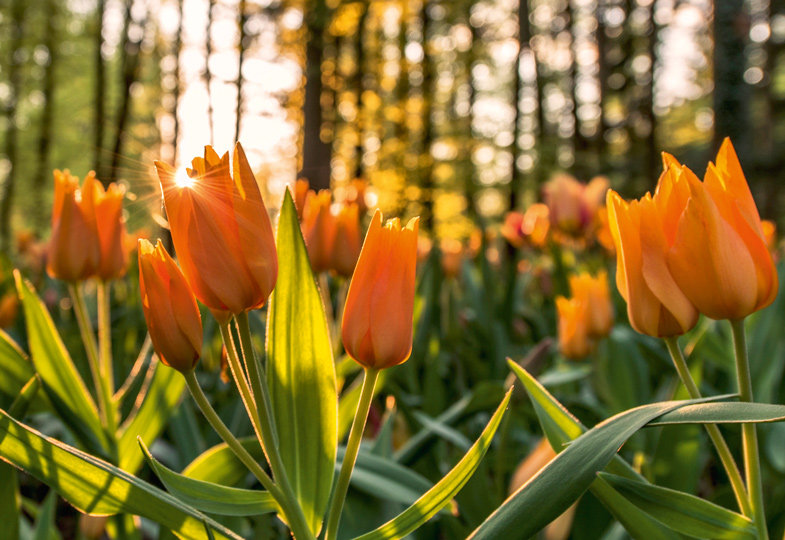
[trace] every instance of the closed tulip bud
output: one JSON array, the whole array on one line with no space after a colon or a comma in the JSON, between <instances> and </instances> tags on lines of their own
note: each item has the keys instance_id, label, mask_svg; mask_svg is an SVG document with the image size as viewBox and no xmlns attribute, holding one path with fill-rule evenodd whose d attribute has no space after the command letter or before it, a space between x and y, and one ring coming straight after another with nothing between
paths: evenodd
<instances>
[{"instance_id":1,"label":"closed tulip bud","mask_svg":"<svg viewBox=\"0 0 785 540\"><path fill-rule=\"evenodd\" d=\"M348 355L367 368L379 369L391 367L406 361L412 352L413 314L418 228L418 218L413 219L402 229L398 219L391 220L383 228L381 212L376 211L370 225L348 290L342 323L342 339Z\"/></svg>"},{"instance_id":2,"label":"closed tulip bud","mask_svg":"<svg viewBox=\"0 0 785 540\"><path fill-rule=\"evenodd\" d=\"M299 179L295 181L294 198L295 207L298 215L298 219L302 220L305 203L307 197L310 191L309 182L307 179Z\"/></svg>"},{"instance_id":3,"label":"closed tulip bud","mask_svg":"<svg viewBox=\"0 0 785 540\"><path fill-rule=\"evenodd\" d=\"M194 368L201 354L202 336L201 316L194 296L181 270L167 252L159 240L155 248L146 240L140 238L138 248L139 279L143 310L154 349L163 363L182 372L187 372Z\"/></svg>"},{"instance_id":4,"label":"closed tulip bud","mask_svg":"<svg viewBox=\"0 0 785 540\"><path fill-rule=\"evenodd\" d=\"M231 315L262 307L275 286L278 268L276 249L271 223L258 186L241 146L236 143L232 168L230 168L228 152L221 157L208 145L203 158L196 157L186 175L161 162L156 162L173 241L184 274L196 297L212 310L219 320L227 320Z\"/></svg>"},{"instance_id":5,"label":"closed tulip bud","mask_svg":"<svg viewBox=\"0 0 785 540\"><path fill-rule=\"evenodd\" d=\"M125 235L125 225L122 215L122 203L124 195L124 189L113 182L105 191L99 182L95 182L96 191L95 198L95 210L97 229L100 244L101 256L97 274L101 279L106 280L122 277L126 272L128 261L128 253L124 245Z\"/></svg>"},{"instance_id":6,"label":"closed tulip bud","mask_svg":"<svg viewBox=\"0 0 785 540\"><path fill-rule=\"evenodd\" d=\"M572 359L582 359L592 352L594 345L589 332L589 307L586 302L579 298L567 298L560 296L555 299L558 316L558 339L561 352L565 357Z\"/></svg>"},{"instance_id":7,"label":"closed tulip bud","mask_svg":"<svg viewBox=\"0 0 785 540\"><path fill-rule=\"evenodd\" d=\"M615 191L609 190L607 196L608 218L617 256L616 284L621 295L627 303L628 317L633 328L641 333L657 337L670 337L682 334L691 329L697 321L698 312L676 283L666 261L668 246L666 238L673 226L673 216L667 215L667 208L660 205L648 194L639 201L624 202ZM670 169L662 174L675 174Z\"/></svg>"},{"instance_id":8,"label":"closed tulip bud","mask_svg":"<svg viewBox=\"0 0 785 540\"><path fill-rule=\"evenodd\" d=\"M331 266L333 244L335 236L336 220L331 211L332 200L330 190L322 190L318 193L311 192L306 199L301 226L313 272L318 273L329 270Z\"/></svg>"},{"instance_id":9,"label":"closed tulip bud","mask_svg":"<svg viewBox=\"0 0 785 540\"><path fill-rule=\"evenodd\" d=\"M84 280L94 275L100 264L101 251L96 224L95 204L96 182L95 175L92 171L86 177L82 189L79 189L78 180L67 171L54 170L55 183L54 204L52 218L52 233L49 245L47 264L47 271L51 277L71 282Z\"/></svg>"},{"instance_id":10,"label":"closed tulip bud","mask_svg":"<svg viewBox=\"0 0 785 540\"><path fill-rule=\"evenodd\" d=\"M578 299L587 306L588 330L589 335L593 337L603 337L608 335L612 329L614 322L614 315L607 278L607 272L603 270L595 278L586 273L570 276L569 283L572 296Z\"/></svg>"},{"instance_id":11,"label":"closed tulip bud","mask_svg":"<svg viewBox=\"0 0 785 540\"><path fill-rule=\"evenodd\" d=\"M360 230L359 209L358 205L354 203L348 203L342 206L335 217L334 235L332 244L330 268L338 274L346 278L351 277L355 267L361 250L362 242Z\"/></svg>"},{"instance_id":12,"label":"closed tulip bud","mask_svg":"<svg viewBox=\"0 0 785 540\"><path fill-rule=\"evenodd\" d=\"M678 163L671 156L665 156L666 165L675 173L662 175L656 196L669 220L665 225L668 243L667 263L675 281L688 299L701 312L713 319L740 319L771 304L777 293L778 277L767 246L758 212L735 152L729 140L725 139L718 154L716 164L710 163L703 183L685 167L678 168Z\"/></svg>"}]
</instances>

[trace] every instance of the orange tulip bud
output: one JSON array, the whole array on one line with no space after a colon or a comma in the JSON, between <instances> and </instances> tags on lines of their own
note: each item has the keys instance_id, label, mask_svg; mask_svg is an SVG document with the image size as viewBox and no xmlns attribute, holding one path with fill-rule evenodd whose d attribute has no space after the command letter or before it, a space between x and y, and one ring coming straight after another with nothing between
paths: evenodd
<instances>
[{"instance_id":1,"label":"orange tulip bud","mask_svg":"<svg viewBox=\"0 0 785 540\"><path fill-rule=\"evenodd\" d=\"M607 278L607 272L603 270L595 278L587 273L570 276L569 283L572 296L578 299L587 306L588 330L589 335L595 337L607 336L612 329L614 322L614 315Z\"/></svg>"},{"instance_id":2,"label":"orange tulip bud","mask_svg":"<svg viewBox=\"0 0 785 540\"><path fill-rule=\"evenodd\" d=\"M673 173L662 175L655 198L663 199L660 203L672 221L666 224L669 247L667 257L668 268L678 286L699 311L714 319L740 319L772 303L777 293L778 277L764 237L760 217L735 152L729 139L725 139L719 151L716 164L710 163L702 183L685 167L677 168L678 164L672 157L666 155L666 163Z\"/></svg>"},{"instance_id":3,"label":"orange tulip bud","mask_svg":"<svg viewBox=\"0 0 785 540\"><path fill-rule=\"evenodd\" d=\"M616 281L618 290L627 303L628 316L632 327L641 333L657 337L666 337L684 334L697 323L698 313L695 307L676 284L666 262L666 254L668 249L666 225L672 226L672 216L666 215L667 208L660 206L648 194L639 201L624 202L618 194L609 189L607 196L607 204L610 227L617 255Z\"/></svg>"},{"instance_id":4,"label":"orange tulip bud","mask_svg":"<svg viewBox=\"0 0 785 540\"><path fill-rule=\"evenodd\" d=\"M549 209L545 204L539 203L535 203L530 206L524 214L521 229L525 237L527 237L532 245L539 247L545 246L550 226L550 213Z\"/></svg>"},{"instance_id":5,"label":"orange tulip bud","mask_svg":"<svg viewBox=\"0 0 785 540\"><path fill-rule=\"evenodd\" d=\"M362 242L360 231L359 206L355 203L348 203L342 206L335 217L334 236L332 244L330 268L338 274L347 278L351 277L355 267L361 250Z\"/></svg>"},{"instance_id":6,"label":"orange tulip bud","mask_svg":"<svg viewBox=\"0 0 785 540\"><path fill-rule=\"evenodd\" d=\"M306 197L301 226L313 272L318 273L329 270L331 264L333 244L335 236L336 220L331 211L331 194L329 190L322 190L318 193L310 192Z\"/></svg>"},{"instance_id":7,"label":"orange tulip bud","mask_svg":"<svg viewBox=\"0 0 785 540\"><path fill-rule=\"evenodd\" d=\"M182 272L163 246L160 239L154 249L149 241L140 238L138 246L139 279L143 310L154 349L163 363L182 372L187 372L194 368L201 354L202 336L202 327L200 313L194 296Z\"/></svg>"},{"instance_id":8,"label":"orange tulip bud","mask_svg":"<svg viewBox=\"0 0 785 540\"><path fill-rule=\"evenodd\" d=\"M125 189L113 182L105 191L99 182L95 182L95 212L98 236L100 243L101 255L99 267L97 273L101 279L106 280L122 277L126 272L128 261L128 253L124 246L125 232L125 225L122 215L122 203Z\"/></svg>"},{"instance_id":9,"label":"orange tulip bud","mask_svg":"<svg viewBox=\"0 0 785 540\"><path fill-rule=\"evenodd\" d=\"M155 162L161 183L173 241L183 272L196 296L221 319L262 306L274 288L277 277L278 265L272 226L257 183L241 145L236 143L231 172L228 152L221 157L208 145L205 149L205 158L193 158L193 169L187 169L187 176L161 162Z\"/></svg>"},{"instance_id":10,"label":"orange tulip bud","mask_svg":"<svg viewBox=\"0 0 785 540\"><path fill-rule=\"evenodd\" d=\"M589 335L589 322L588 311L589 307L586 302L579 298L568 299L560 295L556 300L556 304L558 315L558 339L561 352L565 357L573 359L580 359L585 357L593 350L594 344Z\"/></svg>"},{"instance_id":11,"label":"orange tulip bud","mask_svg":"<svg viewBox=\"0 0 785 540\"><path fill-rule=\"evenodd\" d=\"M298 215L298 219L302 220L303 210L305 206L305 201L310 190L309 187L309 181L306 179L299 179L295 181L294 198L295 207Z\"/></svg>"},{"instance_id":12,"label":"orange tulip bud","mask_svg":"<svg viewBox=\"0 0 785 540\"><path fill-rule=\"evenodd\" d=\"M413 314L418 227L418 218L414 218L402 229L398 218L389 221L383 228L381 212L377 211L374 215L366 236L350 285L346 300L342 324L342 339L348 355L367 368L380 369L397 365L408 359L412 349Z\"/></svg>"},{"instance_id":13,"label":"orange tulip bud","mask_svg":"<svg viewBox=\"0 0 785 540\"><path fill-rule=\"evenodd\" d=\"M95 205L96 181L94 172L89 172L80 191L77 180L67 171L54 170L55 183L54 204L52 218L52 229L47 264L47 271L51 277L72 282L86 279L94 275L100 264L101 253L96 223Z\"/></svg>"}]
</instances>

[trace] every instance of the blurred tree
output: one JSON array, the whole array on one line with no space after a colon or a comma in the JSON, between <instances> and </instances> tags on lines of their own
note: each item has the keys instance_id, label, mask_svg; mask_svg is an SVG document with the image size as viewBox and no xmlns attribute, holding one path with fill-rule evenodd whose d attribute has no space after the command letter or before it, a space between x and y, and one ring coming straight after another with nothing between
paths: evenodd
<instances>
[{"instance_id":1,"label":"blurred tree","mask_svg":"<svg viewBox=\"0 0 785 540\"><path fill-rule=\"evenodd\" d=\"M94 51L94 122L93 132L94 136L94 147L93 170L99 175L102 171L102 166L104 142L105 108L105 64L103 51L105 42L103 34L106 0L97 0L94 33L95 40Z\"/></svg>"}]
</instances>

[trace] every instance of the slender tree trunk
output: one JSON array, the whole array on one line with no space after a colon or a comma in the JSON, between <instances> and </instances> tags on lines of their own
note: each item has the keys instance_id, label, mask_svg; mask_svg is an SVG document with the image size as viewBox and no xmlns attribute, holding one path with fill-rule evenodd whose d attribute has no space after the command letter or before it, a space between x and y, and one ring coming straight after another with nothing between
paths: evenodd
<instances>
[{"instance_id":1,"label":"slender tree trunk","mask_svg":"<svg viewBox=\"0 0 785 540\"><path fill-rule=\"evenodd\" d=\"M570 46L570 51L572 58L568 72L568 83L570 86L570 95L572 103L572 108L571 113L574 125L573 140L573 149L575 157L575 164L580 168L580 164L585 161L581 159L581 155L587 148L587 142L580 129L581 123L578 112L577 82L578 78L577 56L576 29L576 15L571 0L567 0L565 12L568 22L571 39ZM579 176L585 176L586 171L580 169Z\"/></svg>"},{"instance_id":2,"label":"slender tree trunk","mask_svg":"<svg viewBox=\"0 0 785 540\"><path fill-rule=\"evenodd\" d=\"M599 156L600 166L601 170L605 168L607 152L607 146L606 135L608 128L607 120L605 110L606 101L609 96L609 87L607 82L610 72L606 56L607 48L607 38L605 32L604 16L605 10L604 4L606 0L597 0L597 8L596 17L597 21L596 34L596 38L598 53L599 91L599 106L600 116L597 133L597 151Z\"/></svg>"},{"instance_id":3,"label":"slender tree trunk","mask_svg":"<svg viewBox=\"0 0 785 540\"><path fill-rule=\"evenodd\" d=\"M55 24L58 14L58 3L54 0L47 0L46 7L48 14L46 21L46 33L44 37L44 44L49 56L44 76L42 92L44 101L42 113L40 134L39 138L37 168L34 179L34 199L35 221L36 226L42 228L46 227L46 213L43 199L44 187L50 174L49 167L49 151L51 144L52 123L54 108L55 73L57 62L57 28Z\"/></svg>"},{"instance_id":4,"label":"slender tree trunk","mask_svg":"<svg viewBox=\"0 0 785 540\"><path fill-rule=\"evenodd\" d=\"M17 145L18 127L17 106L20 97L22 77L21 70L21 64L23 56L19 53L23 44L26 0L14 0L11 5L11 19L9 27L10 41L10 56L8 76L10 94L7 99L7 105L4 112L7 124L4 153L10 165L2 188L0 200L0 252L9 255L11 242L11 220L12 206L17 175Z\"/></svg>"},{"instance_id":5,"label":"slender tree trunk","mask_svg":"<svg viewBox=\"0 0 785 540\"><path fill-rule=\"evenodd\" d=\"M95 21L96 27L94 50L94 68L95 72L94 101L94 150L93 169L99 178L103 178L102 173L103 147L105 116L105 64L102 51L104 43L102 31L106 0L98 0L96 11L96 17Z\"/></svg>"},{"instance_id":6,"label":"slender tree trunk","mask_svg":"<svg viewBox=\"0 0 785 540\"><path fill-rule=\"evenodd\" d=\"M141 45L144 39L144 32L141 32L138 40L132 40L129 33L130 27L133 23L131 10L134 0L126 0L126 7L122 49L122 60L123 84L119 109L116 121L116 129L113 150L110 177L103 183L113 182L118 179L120 163L124 149L126 127L130 118L131 106L131 87L138 77ZM146 29L146 19L137 23Z\"/></svg>"},{"instance_id":7,"label":"slender tree trunk","mask_svg":"<svg viewBox=\"0 0 785 540\"><path fill-rule=\"evenodd\" d=\"M364 56L366 21L369 9L366 3L358 21L356 43L356 70L354 78L354 83L357 95L357 136L355 178L364 178L364 134L366 117L363 113L363 94L365 86L364 82L365 68L364 70L365 54Z\"/></svg>"},{"instance_id":8,"label":"slender tree trunk","mask_svg":"<svg viewBox=\"0 0 785 540\"><path fill-rule=\"evenodd\" d=\"M421 17L422 39L422 45L424 53L423 64L423 81L422 85L423 105L423 119L424 125L422 151L424 155L421 179L420 183L423 195L423 228L431 234L434 230L434 199L433 166L432 145L434 137L433 120L433 103L435 91L434 82L434 68L429 45L429 35L431 28L431 22L428 7L430 0L423 0Z\"/></svg>"},{"instance_id":9,"label":"slender tree trunk","mask_svg":"<svg viewBox=\"0 0 785 540\"><path fill-rule=\"evenodd\" d=\"M308 35L306 49L306 74L304 112L303 164L300 175L307 178L314 189L327 189L330 185L330 171L331 145L321 139L322 118L321 99L322 89L321 72L323 37L327 15L327 8L325 0L313 0L313 8L307 17Z\"/></svg>"},{"instance_id":10,"label":"slender tree trunk","mask_svg":"<svg viewBox=\"0 0 785 540\"><path fill-rule=\"evenodd\" d=\"M235 141L239 141L243 104L242 94L244 81L242 72L245 55L245 50L247 45L246 40L247 6L246 0L240 0L239 9L239 19L238 23L239 37L239 52L238 71L236 83L236 113L235 136Z\"/></svg>"},{"instance_id":11,"label":"slender tree trunk","mask_svg":"<svg viewBox=\"0 0 785 540\"><path fill-rule=\"evenodd\" d=\"M657 134L657 118L654 110L655 80L657 57L657 44L659 36L659 27L656 22L655 16L657 1L653 0L649 8L649 16L650 32L648 38L648 54L650 59L649 78L644 100L643 111L649 124L649 131L646 138L647 172L650 185L655 185L661 169L660 155L658 151Z\"/></svg>"},{"instance_id":12,"label":"slender tree trunk","mask_svg":"<svg viewBox=\"0 0 785 540\"><path fill-rule=\"evenodd\" d=\"M513 139L511 147L512 163L509 202L509 210L515 209L523 186L523 176L518 164L521 154L521 150L519 142L521 134L522 113L520 107L522 83L521 78L521 65L525 51L529 49L531 37L530 33L528 0L519 0L518 7L518 32L519 50L514 64L513 101L515 112L513 130Z\"/></svg>"},{"instance_id":13,"label":"slender tree trunk","mask_svg":"<svg viewBox=\"0 0 785 540\"><path fill-rule=\"evenodd\" d=\"M206 53L204 77L207 97L207 102L208 138L210 145L214 145L213 107L211 86L212 74L209 62L212 54L212 43L211 34L213 23L214 9L214 0L208 0L206 31ZM179 57L182 41L182 0L179 3L180 16L181 20L178 30L178 44L177 48L178 60L178 67L176 68L179 75ZM179 79L177 91L179 98Z\"/></svg>"},{"instance_id":14,"label":"slender tree trunk","mask_svg":"<svg viewBox=\"0 0 785 540\"><path fill-rule=\"evenodd\" d=\"M181 62L183 22L184 15L183 6L183 0L178 0L178 8L179 18L178 27L175 38L174 51L175 61L173 74L174 80L173 96L171 113L174 121L173 130L173 140L172 161L176 166L178 162L180 125L179 118L179 108L181 92ZM212 113L210 102L211 98L210 94L208 89L208 125L212 128ZM210 130L210 140L212 145L212 129ZM207 39L208 45L210 41L208 30ZM209 90L209 75L208 76L208 88ZM209 73L209 67L206 71Z\"/></svg>"}]
</instances>

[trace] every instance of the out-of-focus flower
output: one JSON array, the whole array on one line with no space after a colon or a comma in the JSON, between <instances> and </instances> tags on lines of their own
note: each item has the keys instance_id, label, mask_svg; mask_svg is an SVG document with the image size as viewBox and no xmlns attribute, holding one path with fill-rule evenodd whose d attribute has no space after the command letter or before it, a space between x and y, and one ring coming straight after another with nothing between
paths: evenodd
<instances>
[{"instance_id":1,"label":"out-of-focus flower","mask_svg":"<svg viewBox=\"0 0 785 540\"><path fill-rule=\"evenodd\" d=\"M587 273L583 273L570 276L569 283L572 297L578 299L587 306L586 315L588 319L588 332L591 337L603 337L608 335L613 328L614 320L614 315L606 271L602 270L595 278Z\"/></svg>"},{"instance_id":2,"label":"out-of-focus flower","mask_svg":"<svg viewBox=\"0 0 785 540\"><path fill-rule=\"evenodd\" d=\"M257 183L241 145L237 143L234 150L233 165L231 173L228 152L221 157L209 146L205 147L205 158L195 157L192 162L193 168L182 173L161 162L156 162L173 240L180 264L193 292L222 322L234 314L262 307L273 290L277 278L278 264L272 226Z\"/></svg>"},{"instance_id":3,"label":"out-of-focus flower","mask_svg":"<svg viewBox=\"0 0 785 540\"><path fill-rule=\"evenodd\" d=\"M118 278L125 274L128 263L127 253L124 247L123 242L125 235L125 224L122 214L122 204L125 191L123 187L112 182L105 191L100 182L93 182L95 191L94 200L96 224L100 245L101 255L97 275L103 280L108 280Z\"/></svg>"},{"instance_id":4,"label":"out-of-focus flower","mask_svg":"<svg viewBox=\"0 0 785 540\"><path fill-rule=\"evenodd\" d=\"M360 229L359 207L353 203L348 203L341 206L335 218L334 235L331 250L330 268L338 274L346 278L351 277L359 256L362 244Z\"/></svg>"},{"instance_id":5,"label":"out-of-focus flower","mask_svg":"<svg viewBox=\"0 0 785 540\"><path fill-rule=\"evenodd\" d=\"M729 140L725 139L718 153L716 163L709 163L704 180L700 182L685 166L678 168L678 163L668 155L665 162L673 173L661 176L655 199L665 219L663 224L668 248L667 259L668 267L681 291L698 310L713 319L740 319L771 304L778 291L778 277L765 240L759 215L736 154Z\"/></svg>"},{"instance_id":6,"label":"out-of-focus flower","mask_svg":"<svg viewBox=\"0 0 785 540\"><path fill-rule=\"evenodd\" d=\"M311 192L306 198L301 225L303 234L312 268L316 274L330 269L332 257L333 242L335 237L336 221L331 211L331 194L329 190L321 190L318 194Z\"/></svg>"},{"instance_id":7,"label":"out-of-focus flower","mask_svg":"<svg viewBox=\"0 0 785 540\"><path fill-rule=\"evenodd\" d=\"M19 303L18 297L14 291L9 291L0 298L0 328L7 328L13 325L18 315Z\"/></svg>"},{"instance_id":8,"label":"out-of-focus flower","mask_svg":"<svg viewBox=\"0 0 785 540\"><path fill-rule=\"evenodd\" d=\"M187 372L194 368L201 354L202 336L202 327L200 313L194 296L182 272L159 240L155 248L146 240L139 240L138 255L140 291L142 299L143 310L154 349L163 363L182 372Z\"/></svg>"},{"instance_id":9,"label":"out-of-focus flower","mask_svg":"<svg viewBox=\"0 0 785 540\"><path fill-rule=\"evenodd\" d=\"M524 214L516 211L511 211L506 214L504 222L501 229L502 236L514 247L519 248L523 246L525 241L525 237L523 231Z\"/></svg>"},{"instance_id":10,"label":"out-of-focus flower","mask_svg":"<svg viewBox=\"0 0 785 540\"><path fill-rule=\"evenodd\" d=\"M397 217L382 227L382 215L378 210L374 215L368 230L350 285L346 300L342 324L342 337L347 353L359 363L367 368L378 369L387 368L404 362L411 355L413 326L413 315L418 228L418 218L412 219L403 229Z\"/></svg>"},{"instance_id":11,"label":"out-of-focus flower","mask_svg":"<svg viewBox=\"0 0 785 540\"><path fill-rule=\"evenodd\" d=\"M582 359L589 355L595 346L590 334L588 305L582 298L568 298L560 296L555 299L558 315L558 337L561 353L566 357L572 359Z\"/></svg>"},{"instance_id":12,"label":"out-of-focus flower","mask_svg":"<svg viewBox=\"0 0 785 540\"><path fill-rule=\"evenodd\" d=\"M559 174L545 184L543 191L545 203L548 206L551 224L561 231L571 234L578 234L590 221L590 217L584 203L584 185L571 176L564 174Z\"/></svg>"},{"instance_id":13,"label":"out-of-focus flower","mask_svg":"<svg viewBox=\"0 0 785 540\"><path fill-rule=\"evenodd\" d=\"M368 205L366 196L368 188L368 182L365 180L360 178L356 178L347 186L343 202L350 204L357 204L358 208L358 214L362 216L368 211Z\"/></svg>"},{"instance_id":14,"label":"out-of-focus flower","mask_svg":"<svg viewBox=\"0 0 785 540\"><path fill-rule=\"evenodd\" d=\"M609 222L607 208L604 206L597 211L596 218L595 238L600 245L610 254L615 254L615 248Z\"/></svg>"},{"instance_id":15,"label":"out-of-focus flower","mask_svg":"<svg viewBox=\"0 0 785 540\"><path fill-rule=\"evenodd\" d=\"M546 204L536 203L529 206L524 214L521 229L523 234L533 246L540 247L545 246L550 228L550 211Z\"/></svg>"},{"instance_id":16,"label":"out-of-focus flower","mask_svg":"<svg viewBox=\"0 0 785 540\"><path fill-rule=\"evenodd\" d=\"M294 201L299 220L302 220L303 212L306 199L310 190L308 179L299 179L295 181L294 196Z\"/></svg>"},{"instance_id":17,"label":"out-of-focus flower","mask_svg":"<svg viewBox=\"0 0 785 540\"><path fill-rule=\"evenodd\" d=\"M666 261L668 247L664 225L674 219L661 213L662 209L648 194L640 200L634 200L629 203L623 201L618 194L611 190L607 194L608 215L617 255L616 281L618 290L627 303L628 317L633 328L641 333L657 337L668 337L683 334L692 328L697 321L698 313L695 307L676 284ZM672 170L668 169L663 175L677 174Z\"/></svg>"},{"instance_id":18,"label":"out-of-focus flower","mask_svg":"<svg viewBox=\"0 0 785 540\"><path fill-rule=\"evenodd\" d=\"M101 252L96 224L95 199L97 181L93 172L89 172L80 190L78 180L67 171L54 170L55 183L54 204L52 216L52 233L49 245L47 264L47 271L51 277L71 282L87 279L95 274L100 264Z\"/></svg>"},{"instance_id":19,"label":"out-of-focus flower","mask_svg":"<svg viewBox=\"0 0 785 540\"><path fill-rule=\"evenodd\" d=\"M594 219L600 209L604 207L607 192L610 186L609 178L602 176L596 176L589 181L586 185L582 194L583 206L590 219Z\"/></svg>"},{"instance_id":20,"label":"out-of-focus flower","mask_svg":"<svg viewBox=\"0 0 785 540\"><path fill-rule=\"evenodd\" d=\"M419 236L417 240L417 260L419 263L423 263L427 260L430 255L433 248L433 241L429 238L425 236Z\"/></svg>"},{"instance_id":21,"label":"out-of-focus flower","mask_svg":"<svg viewBox=\"0 0 785 540\"><path fill-rule=\"evenodd\" d=\"M772 256L775 256L778 248L777 243L778 241L776 224L770 220L761 220L761 226L764 240Z\"/></svg>"},{"instance_id":22,"label":"out-of-focus flower","mask_svg":"<svg viewBox=\"0 0 785 540\"><path fill-rule=\"evenodd\" d=\"M445 238L440 241L441 263L444 275L449 279L454 279L459 275L464 258L464 248L462 242L453 238Z\"/></svg>"}]
</instances>

